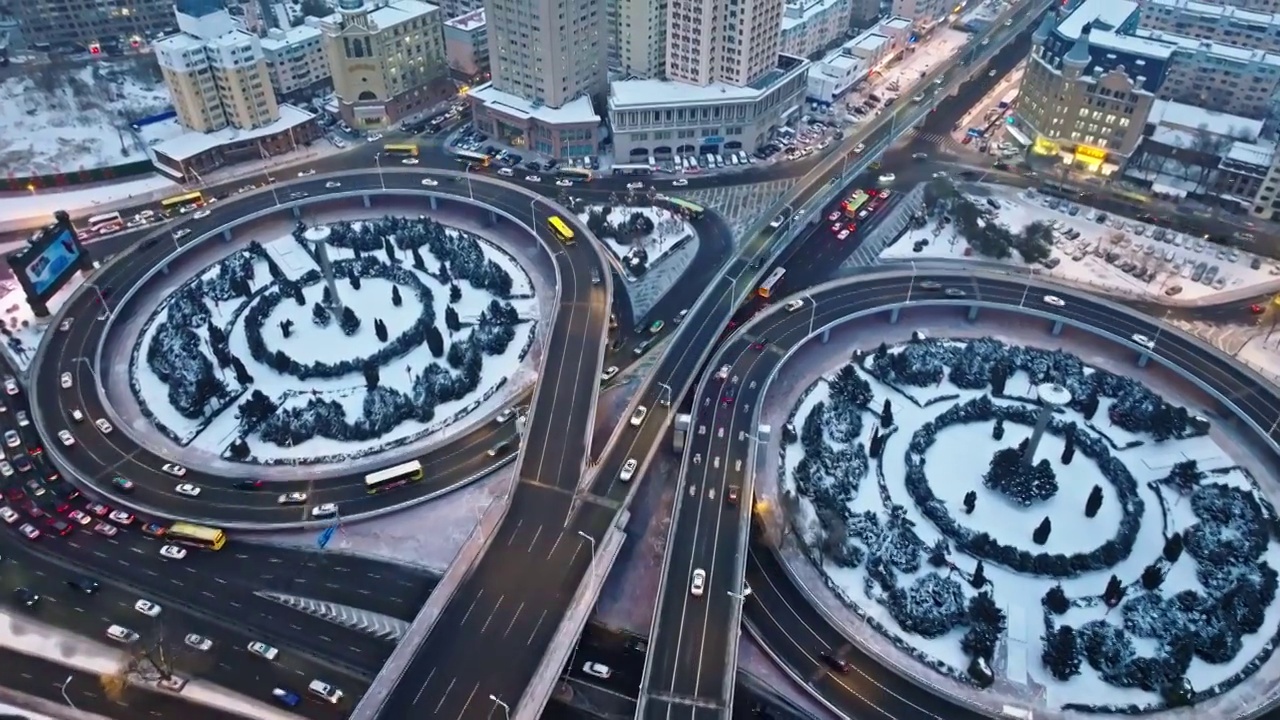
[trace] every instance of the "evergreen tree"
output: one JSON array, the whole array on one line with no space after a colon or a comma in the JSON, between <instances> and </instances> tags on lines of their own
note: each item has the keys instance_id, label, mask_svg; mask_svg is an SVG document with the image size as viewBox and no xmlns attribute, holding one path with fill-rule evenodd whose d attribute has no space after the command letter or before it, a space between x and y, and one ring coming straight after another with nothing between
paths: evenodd
<instances>
[{"instance_id":1,"label":"evergreen tree","mask_svg":"<svg viewBox=\"0 0 1280 720\"><path fill-rule=\"evenodd\" d=\"M446 261L442 260L439 267L438 273L437 273L439 281L443 284L452 283L452 275Z\"/></svg>"},{"instance_id":2,"label":"evergreen tree","mask_svg":"<svg viewBox=\"0 0 1280 720\"><path fill-rule=\"evenodd\" d=\"M1047 541L1050 535L1052 527L1050 519L1047 515L1033 533L1033 541L1038 545L1044 545Z\"/></svg>"},{"instance_id":3,"label":"evergreen tree","mask_svg":"<svg viewBox=\"0 0 1280 720\"><path fill-rule=\"evenodd\" d=\"M1199 485L1204 476L1203 472L1199 470L1197 460L1189 459L1175 463L1167 476L1163 478L1160 482L1182 495L1190 495Z\"/></svg>"},{"instance_id":4,"label":"evergreen tree","mask_svg":"<svg viewBox=\"0 0 1280 720\"><path fill-rule=\"evenodd\" d=\"M971 490L966 493L963 499L963 504L966 514L971 514L975 511L977 495L976 491Z\"/></svg>"},{"instance_id":5,"label":"evergreen tree","mask_svg":"<svg viewBox=\"0 0 1280 720\"><path fill-rule=\"evenodd\" d=\"M988 581L985 576L985 570L984 563L980 560L979 560L969 581L970 585L976 589L980 589L986 585Z\"/></svg>"},{"instance_id":6,"label":"evergreen tree","mask_svg":"<svg viewBox=\"0 0 1280 720\"><path fill-rule=\"evenodd\" d=\"M1005 391L1008 379L1008 368L1002 363L996 363L991 366L989 382L991 387L992 394L998 397L1003 395Z\"/></svg>"},{"instance_id":7,"label":"evergreen tree","mask_svg":"<svg viewBox=\"0 0 1280 720\"><path fill-rule=\"evenodd\" d=\"M352 289L358 291L361 287L361 278L358 273L353 271L349 276L349 282Z\"/></svg>"},{"instance_id":8,"label":"evergreen tree","mask_svg":"<svg viewBox=\"0 0 1280 720\"><path fill-rule=\"evenodd\" d=\"M383 237L383 249L389 263L394 264L398 262L398 258L393 245L389 237Z\"/></svg>"},{"instance_id":9,"label":"evergreen tree","mask_svg":"<svg viewBox=\"0 0 1280 720\"><path fill-rule=\"evenodd\" d=\"M436 326L432 325L426 330L426 341L429 349L433 357L437 359L441 358L444 354L444 340L442 334Z\"/></svg>"},{"instance_id":10,"label":"evergreen tree","mask_svg":"<svg viewBox=\"0 0 1280 720\"><path fill-rule=\"evenodd\" d=\"M379 368L372 363L367 363L362 369L367 388L372 389L378 386L380 379L380 375Z\"/></svg>"},{"instance_id":11,"label":"evergreen tree","mask_svg":"<svg viewBox=\"0 0 1280 720\"><path fill-rule=\"evenodd\" d=\"M452 305L446 307L445 316L445 325L451 334L461 329L461 323L457 312Z\"/></svg>"},{"instance_id":12,"label":"evergreen tree","mask_svg":"<svg viewBox=\"0 0 1280 720\"><path fill-rule=\"evenodd\" d=\"M328 284L326 283L323 289L322 300L321 302L327 307L333 306L333 295Z\"/></svg>"},{"instance_id":13,"label":"evergreen tree","mask_svg":"<svg viewBox=\"0 0 1280 720\"><path fill-rule=\"evenodd\" d=\"M1005 433L1004 422L1003 418L997 418L992 430L992 438L997 441L999 441L1003 439Z\"/></svg>"},{"instance_id":14,"label":"evergreen tree","mask_svg":"<svg viewBox=\"0 0 1280 720\"><path fill-rule=\"evenodd\" d=\"M232 368L238 384L245 386L252 384L255 380L247 370L243 363L238 357L232 356L231 361Z\"/></svg>"},{"instance_id":15,"label":"evergreen tree","mask_svg":"<svg viewBox=\"0 0 1280 720\"><path fill-rule=\"evenodd\" d=\"M313 324L319 327L327 327L331 319L330 313L319 303L313 304L312 317Z\"/></svg>"},{"instance_id":16,"label":"evergreen tree","mask_svg":"<svg viewBox=\"0 0 1280 720\"><path fill-rule=\"evenodd\" d=\"M411 249L412 264L417 270L425 272L426 270L424 260L419 249L416 246Z\"/></svg>"},{"instance_id":17,"label":"evergreen tree","mask_svg":"<svg viewBox=\"0 0 1280 720\"><path fill-rule=\"evenodd\" d=\"M882 449L882 443L883 439L880 434L878 426L873 429L873 433L869 441L868 456L872 458L878 458Z\"/></svg>"},{"instance_id":18,"label":"evergreen tree","mask_svg":"<svg viewBox=\"0 0 1280 720\"><path fill-rule=\"evenodd\" d=\"M375 335L379 342L387 342L388 338L388 332L384 323L379 319L375 319L374 323Z\"/></svg>"},{"instance_id":19,"label":"evergreen tree","mask_svg":"<svg viewBox=\"0 0 1280 720\"><path fill-rule=\"evenodd\" d=\"M398 285L393 285L391 300L394 307L402 307L403 300Z\"/></svg>"},{"instance_id":20,"label":"evergreen tree","mask_svg":"<svg viewBox=\"0 0 1280 720\"><path fill-rule=\"evenodd\" d=\"M292 326L292 322L288 320L283 320L278 325L284 339L291 337Z\"/></svg>"},{"instance_id":21,"label":"evergreen tree","mask_svg":"<svg viewBox=\"0 0 1280 720\"><path fill-rule=\"evenodd\" d=\"M1086 421L1091 421L1099 408L1100 403L1097 395L1090 393L1082 403L1081 412Z\"/></svg>"},{"instance_id":22,"label":"evergreen tree","mask_svg":"<svg viewBox=\"0 0 1280 720\"><path fill-rule=\"evenodd\" d=\"M891 401L887 398L886 398L883 405L881 415L881 424L888 429L894 425Z\"/></svg>"},{"instance_id":23,"label":"evergreen tree","mask_svg":"<svg viewBox=\"0 0 1280 720\"><path fill-rule=\"evenodd\" d=\"M462 292L460 287L456 282L449 285L449 303L456 303L460 301L462 297Z\"/></svg>"},{"instance_id":24,"label":"evergreen tree","mask_svg":"<svg viewBox=\"0 0 1280 720\"><path fill-rule=\"evenodd\" d=\"M1050 588L1046 593L1042 600L1042 605L1051 612L1058 615L1064 614L1070 607L1070 603L1061 584L1059 583Z\"/></svg>"},{"instance_id":25,"label":"evergreen tree","mask_svg":"<svg viewBox=\"0 0 1280 720\"><path fill-rule=\"evenodd\" d=\"M944 538L938 538L931 547L928 561L930 565L936 568L941 569L949 565L950 546Z\"/></svg>"},{"instance_id":26,"label":"evergreen tree","mask_svg":"<svg viewBox=\"0 0 1280 720\"><path fill-rule=\"evenodd\" d=\"M343 308L339 322L340 328L345 335L352 336L357 333L361 323L359 319L351 308L348 306Z\"/></svg>"},{"instance_id":27,"label":"evergreen tree","mask_svg":"<svg viewBox=\"0 0 1280 720\"><path fill-rule=\"evenodd\" d=\"M1183 537L1181 533L1175 531L1165 542L1162 551L1163 558L1170 564L1176 563L1180 557L1183 551Z\"/></svg>"},{"instance_id":28,"label":"evergreen tree","mask_svg":"<svg viewBox=\"0 0 1280 720\"><path fill-rule=\"evenodd\" d=\"M1144 589L1151 591L1157 590L1162 584L1166 577L1165 573L1158 563L1152 563L1144 568L1141 578L1141 583Z\"/></svg>"},{"instance_id":29,"label":"evergreen tree","mask_svg":"<svg viewBox=\"0 0 1280 720\"><path fill-rule=\"evenodd\" d=\"M1042 654L1042 661L1056 679L1062 681L1066 681L1081 673L1081 654L1076 634L1073 628L1068 625L1063 625L1048 633L1042 638L1043 649Z\"/></svg>"},{"instance_id":30,"label":"evergreen tree","mask_svg":"<svg viewBox=\"0 0 1280 720\"><path fill-rule=\"evenodd\" d=\"M1103 502L1103 491L1100 485L1094 485L1086 501L1085 514L1087 518L1094 518L1097 514Z\"/></svg>"},{"instance_id":31,"label":"evergreen tree","mask_svg":"<svg viewBox=\"0 0 1280 720\"><path fill-rule=\"evenodd\" d=\"M1066 434L1063 452L1061 458L1061 462L1065 465L1070 465L1076 451L1074 425L1069 425Z\"/></svg>"},{"instance_id":32,"label":"evergreen tree","mask_svg":"<svg viewBox=\"0 0 1280 720\"><path fill-rule=\"evenodd\" d=\"M242 461L248 458L250 454L250 449L243 439L237 438L227 447L227 453L231 459Z\"/></svg>"},{"instance_id":33,"label":"evergreen tree","mask_svg":"<svg viewBox=\"0 0 1280 720\"><path fill-rule=\"evenodd\" d=\"M1126 591L1121 581L1114 573L1110 578L1108 584L1103 593L1102 599L1107 607L1112 608L1118 606L1123 599Z\"/></svg>"}]
</instances>

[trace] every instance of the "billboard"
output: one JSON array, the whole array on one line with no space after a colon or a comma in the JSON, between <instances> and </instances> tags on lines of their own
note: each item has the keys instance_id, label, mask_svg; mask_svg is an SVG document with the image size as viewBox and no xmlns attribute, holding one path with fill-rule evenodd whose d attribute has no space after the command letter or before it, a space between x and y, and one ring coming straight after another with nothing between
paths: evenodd
<instances>
[{"instance_id":1,"label":"billboard","mask_svg":"<svg viewBox=\"0 0 1280 720\"><path fill-rule=\"evenodd\" d=\"M77 271L90 266L89 259L78 238L67 214L60 211L55 215L56 222L37 233L32 239L29 246L19 252L8 255L7 261L25 291L28 301L37 317L48 316L46 301L60 290Z\"/></svg>"}]
</instances>

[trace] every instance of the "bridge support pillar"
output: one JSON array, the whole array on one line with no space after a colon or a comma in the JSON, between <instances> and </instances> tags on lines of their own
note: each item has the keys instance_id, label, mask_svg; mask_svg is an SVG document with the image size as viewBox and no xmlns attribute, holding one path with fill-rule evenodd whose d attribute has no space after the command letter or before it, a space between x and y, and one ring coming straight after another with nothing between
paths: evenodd
<instances>
[{"instance_id":1,"label":"bridge support pillar","mask_svg":"<svg viewBox=\"0 0 1280 720\"><path fill-rule=\"evenodd\" d=\"M430 206L433 211L439 211L439 198L434 195L430 195L429 200Z\"/></svg>"},{"instance_id":2,"label":"bridge support pillar","mask_svg":"<svg viewBox=\"0 0 1280 720\"><path fill-rule=\"evenodd\" d=\"M889 322L896 325L899 319L900 311L900 307L893 307L890 311Z\"/></svg>"},{"instance_id":3,"label":"bridge support pillar","mask_svg":"<svg viewBox=\"0 0 1280 720\"><path fill-rule=\"evenodd\" d=\"M495 211L490 210L485 214L486 222L486 226L490 227L498 224L499 218Z\"/></svg>"},{"instance_id":4,"label":"bridge support pillar","mask_svg":"<svg viewBox=\"0 0 1280 720\"><path fill-rule=\"evenodd\" d=\"M302 215L302 210L301 206L295 205L291 209L291 213L295 220L300 220Z\"/></svg>"},{"instance_id":5,"label":"bridge support pillar","mask_svg":"<svg viewBox=\"0 0 1280 720\"><path fill-rule=\"evenodd\" d=\"M366 194L362 196L362 203L365 208L371 208L371 199L370 195Z\"/></svg>"},{"instance_id":6,"label":"bridge support pillar","mask_svg":"<svg viewBox=\"0 0 1280 720\"><path fill-rule=\"evenodd\" d=\"M167 261L160 268L161 274L168 275L170 272L170 267Z\"/></svg>"},{"instance_id":7,"label":"bridge support pillar","mask_svg":"<svg viewBox=\"0 0 1280 720\"><path fill-rule=\"evenodd\" d=\"M233 238L233 236L230 228L228 228L223 230L221 234L223 242L230 242Z\"/></svg>"},{"instance_id":8,"label":"bridge support pillar","mask_svg":"<svg viewBox=\"0 0 1280 720\"><path fill-rule=\"evenodd\" d=\"M978 306L970 306L968 312L967 317L970 322L976 321L978 316Z\"/></svg>"},{"instance_id":9,"label":"bridge support pillar","mask_svg":"<svg viewBox=\"0 0 1280 720\"><path fill-rule=\"evenodd\" d=\"M1138 359L1137 364L1139 368L1144 368L1147 366L1150 359L1150 355L1144 352L1140 355Z\"/></svg>"},{"instance_id":10,"label":"bridge support pillar","mask_svg":"<svg viewBox=\"0 0 1280 720\"><path fill-rule=\"evenodd\" d=\"M830 329L824 329L821 334L820 339L821 339L821 343L826 344L829 342L830 336Z\"/></svg>"},{"instance_id":11,"label":"bridge support pillar","mask_svg":"<svg viewBox=\"0 0 1280 720\"><path fill-rule=\"evenodd\" d=\"M1050 333L1054 336L1059 336L1063 329L1063 322L1059 320L1054 322Z\"/></svg>"}]
</instances>

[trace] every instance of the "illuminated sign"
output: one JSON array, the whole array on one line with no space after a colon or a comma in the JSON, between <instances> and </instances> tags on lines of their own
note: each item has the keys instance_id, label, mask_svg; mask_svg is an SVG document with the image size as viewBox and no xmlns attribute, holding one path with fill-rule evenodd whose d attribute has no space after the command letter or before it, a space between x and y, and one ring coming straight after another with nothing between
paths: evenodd
<instances>
[{"instance_id":1,"label":"illuminated sign","mask_svg":"<svg viewBox=\"0 0 1280 720\"><path fill-rule=\"evenodd\" d=\"M1083 145L1077 145L1075 149L1075 155L1100 161L1105 161L1108 155L1106 151L1101 149Z\"/></svg>"}]
</instances>

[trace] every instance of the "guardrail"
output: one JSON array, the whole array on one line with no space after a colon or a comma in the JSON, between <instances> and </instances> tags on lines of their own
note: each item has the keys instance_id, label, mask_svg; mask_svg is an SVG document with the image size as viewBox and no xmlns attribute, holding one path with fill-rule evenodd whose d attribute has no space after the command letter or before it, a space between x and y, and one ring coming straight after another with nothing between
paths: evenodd
<instances>
[{"instance_id":1,"label":"guardrail","mask_svg":"<svg viewBox=\"0 0 1280 720\"><path fill-rule=\"evenodd\" d=\"M399 188L371 188L360 190L341 190L286 202L243 216L201 235L178 247L144 275L140 281L125 292L115 309L125 307L142 288L179 258L236 228L282 212L293 213L294 208L310 204L367 197L371 195L392 196L429 196L476 207L499 215L538 238L537 230L511 213L485 204L465 195L422 186ZM433 498L494 471L513 459L508 457L505 462L497 462L487 469L443 490L388 507L348 516L348 520L367 519L402 510ZM197 517L177 518L234 530L274 530L290 528L321 528L325 521L300 521L286 524L229 522ZM484 177L469 176L455 171L439 170L416 171L396 168L383 171L403 175L440 175L466 178L473 182L482 182L513 189L531 199L551 204L551 200L519 187ZM93 495L101 493L84 477L55 443L47 448L53 459ZM130 501L126 496L113 496L113 502L138 513L162 517L167 515L147 505ZM104 344L118 315L114 309L107 320L95 352L94 367L101 367ZM29 386L33 419L38 427L42 427L42 407L39 401L38 383L32 381ZM52 322L59 323L73 303L90 290L87 282L74 291ZM559 249L539 242L538 246L546 253L556 273L556 294L559 301L561 279L554 255ZM351 172L315 176L283 185L311 183L333 177L351 177ZM98 269L98 273L131 259L129 252L123 252ZM38 367L48 344L40 343L31 366ZM95 388L104 407L111 408L104 389L100 386ZM271 191L259 188L253 195Z\"/></svg>"},{"instance_id":2,"label":"guardrail","mask_svg":"<svg viewBox=\"0 0 1280 720\"><path fill-rule=\"evenodd\" d=\"M1270 437L1269 429L1260 427L1226 396L1216 390L1194 373L1183 368L1177 363L1134 343L1129 336L1116 334L1086 323L1058 316L1047 310L970 298L952 299L923 295L908 302L892 303L850 313L819 327L793 345L778 363L762 391L763 396L783 366L793 354L824 333L840 325L897 308L934 306L959 308L984 307L1002 312L1013 312L1067 325L1128 347L1187 380L1220 403L1262 437L1273 452L1280 454L1280 445ZM861 648L868 654L884 660L884 665L922 689L985 714L996 716L996 711L973 703L946 691L873 648L830 611L794 573L786 560L779 556L779 562L792 582L833 627L840 631L847 641ZM864 273L824 283L806 290L805 294L810 295L853 284L869 277L898 276L911 283L916 273L896 269L868 268ZM934 274L952 275L958 279L971 279L975 274L992 279L1016 278L1041 291L1062 292L1061 288L1022 273L999 273L984 271L930 270ZM1176 329L1162 328L1160 334L1174 334L1225 363L1232 360L1216 348ZM1113 311L1140 322L1154 324L1159 320L1113 302L1091 296L1089 300L1106 306ZM783 310L781 301L778 306L757 316L744 326L743 330ZM843 715L811 687L802 682L812 696L824 705ZM1269 387L1265 378L1254 373L1258 387ZM767 652L776 659L762 638L758 638ZM1263 711L1258 710L1240 717L1255 717ZM784 667L794 678L795 673Z\"/></svg>"}]
</instances>

